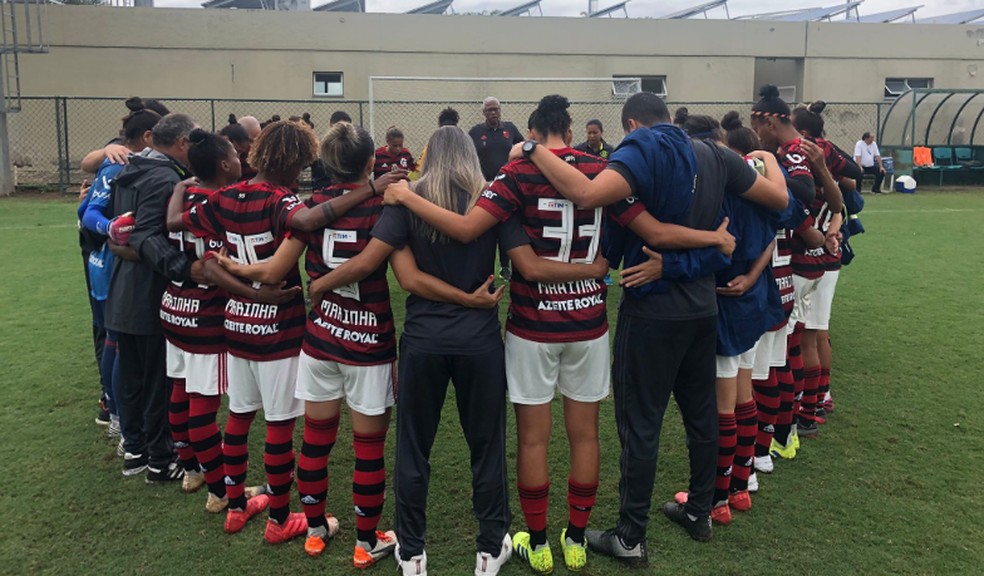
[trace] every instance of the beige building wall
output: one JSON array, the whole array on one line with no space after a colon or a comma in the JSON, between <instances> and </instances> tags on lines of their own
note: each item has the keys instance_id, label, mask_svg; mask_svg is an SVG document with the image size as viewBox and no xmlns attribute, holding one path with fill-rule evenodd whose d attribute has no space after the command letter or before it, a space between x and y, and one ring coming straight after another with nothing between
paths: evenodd
<instances>
[{"instance_id":1,"label":"beige building wall","mask_svg":"<svg viewBox=\"0 0 984 576\"><path fill-rule=\"evenodd\" d=\"M750 100L754 94L755 58L803 58L803 99L880 102L885 77L933 77L937 87L984 88L975 67L984 55L984 29L972 26L821 23L784 23L755 21L472 17L255 11L87 7L47 6L45 25L50 54L23 56L21 68L24 95L121 96L134 93L153 94L162 98L193 97L265 99L312 99L312 73L319 70L344 72L345 100L367 100L369 75L456 76L561 76L662 75L666 77L670 101ZM119 63L116 73L106 74L107 63Z\"/></svg>"}]
</instances>

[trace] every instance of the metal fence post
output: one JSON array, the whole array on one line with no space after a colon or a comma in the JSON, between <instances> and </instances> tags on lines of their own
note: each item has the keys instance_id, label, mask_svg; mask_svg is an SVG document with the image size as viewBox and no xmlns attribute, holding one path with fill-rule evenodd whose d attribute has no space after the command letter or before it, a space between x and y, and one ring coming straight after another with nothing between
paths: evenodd
<instances>
[{"instance_id":1,"label":"metal fence post","mask_svg":"<svg viewBox=\"0 0 984 576\"><path fill-rule=\"evenodd\" d=\"M359 124L360 126L364 126L363 112L363 102L359 101Z\"/></svg>"},{"instance_id":2,"label":"metal fence post","mask_svg":"<svg viewBox=\"0 0 984 576\"><path fill-rule=\"evenodd\" d=\"M70 162L68 140L68 129L67 108L64 97L54 97L54 104L56 119L56 126L58 154L58 182L59 192L65 193L68 190L70 177Z\"/></svg>"},{"instance_id":3,"label":"metal fence post","mask_svg":"<svg viewBox=\"0 0 984 576\"><path fill-rule=\"evenodd\" d=\"M882 142L882 126L881 109L882 103L876 103L876 131L878 142Z\"/></svg>"},{"instance_id":4,"label":"metal fence post","mask_svg":"<svg viewBox=\"0 0 984 576\"><path fill-rule=\"evenodd\" d=\"M215 110L215 100L210 98L211 125L211 131L214 132L216 131Z\"/></svg>"}]
</instances>

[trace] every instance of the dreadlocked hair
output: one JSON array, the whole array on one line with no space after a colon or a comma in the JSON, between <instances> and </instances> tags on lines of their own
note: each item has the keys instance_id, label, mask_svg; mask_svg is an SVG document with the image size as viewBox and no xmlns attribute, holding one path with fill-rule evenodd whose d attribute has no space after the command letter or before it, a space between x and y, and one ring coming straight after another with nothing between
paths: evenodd
<instances>
[{"instance_id":1,"label":"dreadlocked hair","mask_svg":"<svg viewBox=\"0 0 984 576\"><path fill-rule=\"evenodd\" d=\"M761 99L754 105L751 113L753 117L765 118L772 117L776 118L781 122L787 124L790 122L790 107L780 97L780 92L777 86L769 84L762 87L759 92Z\"/></svg>"},{"instance_id":2,"label":"dreadlocked hair","mask_svg":"<svg viewBox=\"0 0 984 576\"><path fill-rule=\"evenodd\" d=\"M762 148L757 134L750 128L743 126L739 113L736 111L730 111L721 119L721 126L726 131L725 140L728 146L742 154L746 155L753 151Z\"/></svg>"},{"instance_id":3,"label":"dreadlocked hair","mask_svg":"<svg viewBox=\"0 0 984 576\"><path fill-rule=\"evenodd\" d=\"M296 179L302 170L316 159L318 146L316 137L313 131L305 125L286 121L276 121L267 125L257 138L251 149L247 160L249 165L255 168L258 172L284 181Z\"/></svg>"},{"instance_id":4,"label":"dreadlocked hair","mask_svg":"<svg viewBox=\"0 0 984 576\"><path fill-rule=\"evenodd\" d=\"M323 139L320 146L321 158L336 181L344 183L356 182L364 176L368 161L373 157L375 149L372 138L364 128L355 126L347 122L338 122L331 127Z\"/></svg>"}]
</instances>

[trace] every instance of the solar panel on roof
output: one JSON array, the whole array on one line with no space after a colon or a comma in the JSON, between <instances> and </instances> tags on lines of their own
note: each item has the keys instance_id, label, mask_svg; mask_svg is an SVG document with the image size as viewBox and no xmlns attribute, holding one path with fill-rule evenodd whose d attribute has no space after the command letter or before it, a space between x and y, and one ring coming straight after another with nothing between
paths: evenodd
<instances>
[{"instance_id":1,"label":"solar panel on roof","mask_svg":"<svg viewBox=\"0 0 984 576\"><path fill-rule=\"evenodd\" d=\"M437 1L412 9L406 12L408 14L423 14L440 15L445 13L453 5L453 0L437 0Z\"/></svg>"}]
</instances>

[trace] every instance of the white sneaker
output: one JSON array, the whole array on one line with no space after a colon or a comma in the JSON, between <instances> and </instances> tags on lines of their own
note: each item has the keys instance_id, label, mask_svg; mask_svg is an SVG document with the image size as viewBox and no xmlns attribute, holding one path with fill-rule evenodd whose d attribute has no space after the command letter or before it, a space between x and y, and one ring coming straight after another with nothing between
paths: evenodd
<instances>
[{"instance_id":1,"label":"white sneaker","mask_svg":"<svg viewBox=\"0 0 984 576\"><path fill-rule=\"evenodd\" d=\"M511 558L513 549L512 540L507 532L503 539L501 548L498 557L492 557L491 554L484 552L477 552L476 559L475 576L494 576L498 574L502 566Z\"/></svg>"},{"instance_id":2,"label":"white sneaker","mask_svg":"<svg viewBox=\"0 0 984 576\"><path fill-rule=\"evenodd\" d=\"M759 489L759 485L756 473L752 472L749 477L747 484L749 493L757 493Z\"/></svg>"},{"instance_id":3,"label":"white sneaker","mask_svg":"<svg viewBox=\"0 0 984 576\"><path fill-rule=\"evenodd\" d=\"M771 455L767 455L754 457L754 471L770 474L774 471L774 464Z\"/></svg>"},{"instance_id":4,"label":"white sneaker","mask_svg":"<svg viewBox=\"0 0 984 576\"><path fill-rule=\"evenodd\" d=\"M401 571L401 576L427 576L427 559L426 550L419 555L414 556L405 561L401 559L399 543L397 544L393 554L398 567Z\"/></svg>"}]
</instances>

